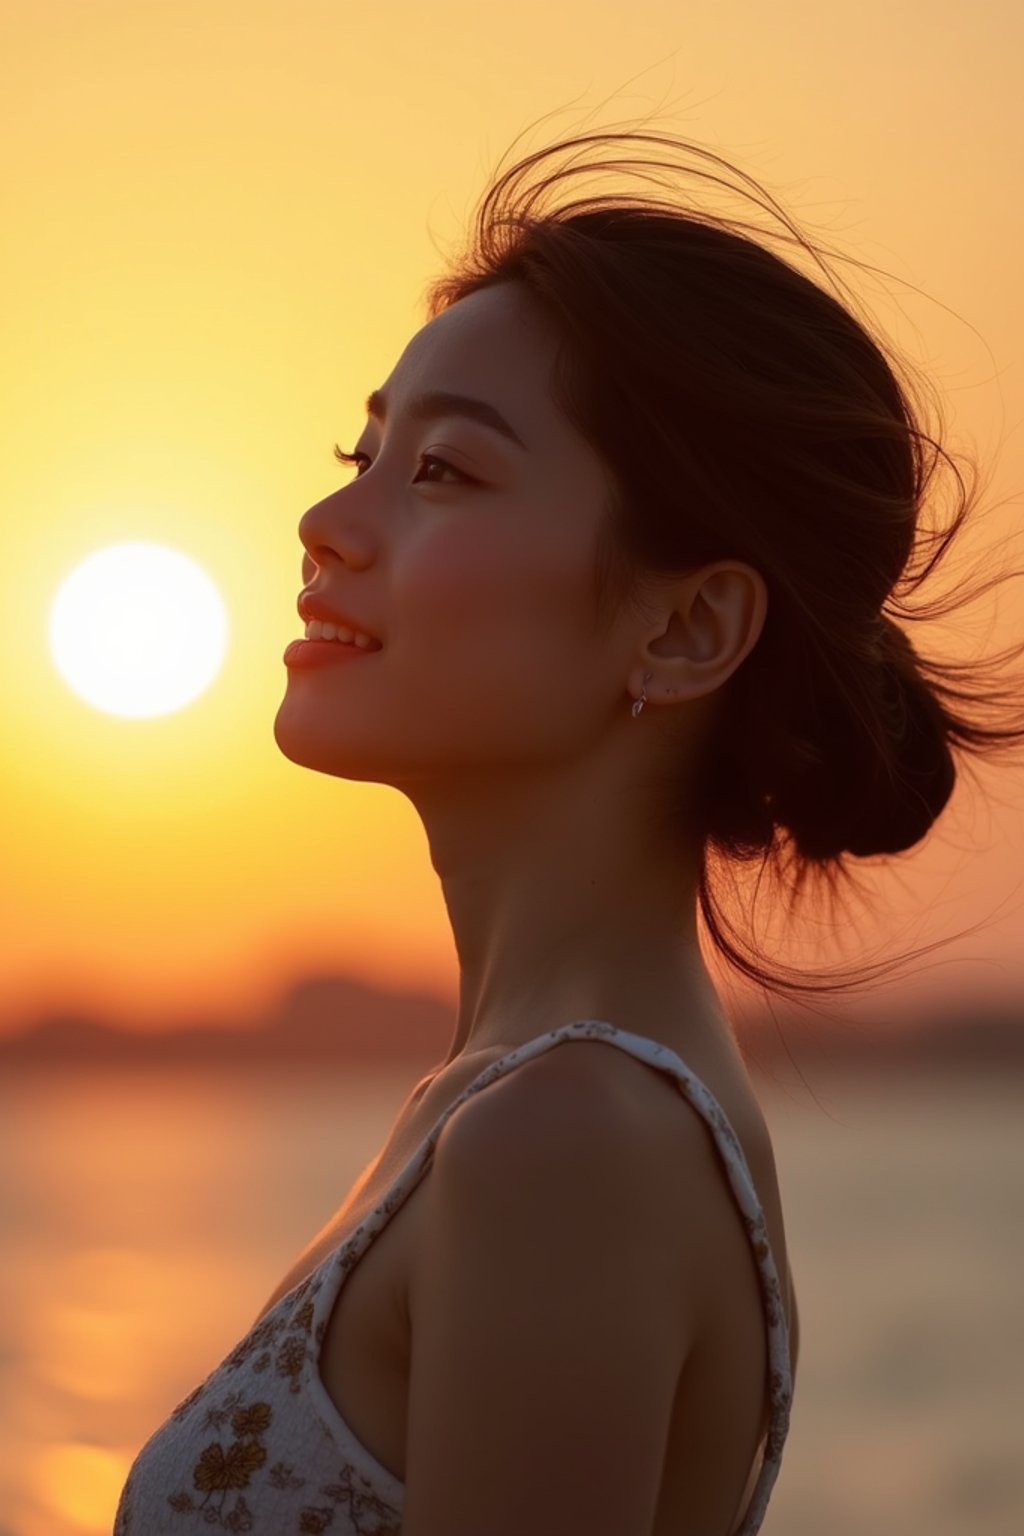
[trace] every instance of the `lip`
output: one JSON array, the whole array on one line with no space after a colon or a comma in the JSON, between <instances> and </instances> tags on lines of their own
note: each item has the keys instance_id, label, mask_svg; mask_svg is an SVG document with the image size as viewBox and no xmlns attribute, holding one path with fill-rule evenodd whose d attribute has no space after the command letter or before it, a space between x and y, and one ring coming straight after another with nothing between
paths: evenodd
<instances>
[{"instance_id":1,"label":"lip","mask_svg":"<svg viewBox=\"0 0 1024 1536\"><path fill-rule=\"evenodd\" d=\"M382 648L382 641L361 621L336 608L330 607L323 599L321 595L309 589L304 589L299 595L296 606L299 617L305 622L315 619L344 627L365 635L374 642L374 649Z\"/></svg>"},{"instance_id":2,"label":"lip","mask_svg":"<svg viewBox=\"0 0 1024 1536\"><path fill-rule=\"evenodd\" d=\"M336 641L327 641L296 639L289 643L283 654L283 663L290 669L310 669L333 665L352 664L357 660L376 654L375 650L340 644Z\"/></svg>"}]
</instances>

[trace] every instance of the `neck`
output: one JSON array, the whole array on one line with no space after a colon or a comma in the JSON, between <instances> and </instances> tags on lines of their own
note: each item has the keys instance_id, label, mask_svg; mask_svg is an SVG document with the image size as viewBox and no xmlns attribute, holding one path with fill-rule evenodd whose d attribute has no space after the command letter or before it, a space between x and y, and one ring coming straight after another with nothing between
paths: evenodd
<instances>
[{"instance_id":1,"label":"neck","mask_svg":"<svg viewBox=\"0 0 1024 1536\"><path fill-rule=\"evenodd\" d=\"M456 1031L446 1060L508 1048L578 1018L599 1017L621 1028L654 1035L684 1056L688 1039L729 1028L699 947L696 928L696 860L649 825L623 794L575 793L562 782L528 790L491 781L477 792L463 788L444 807L420 805L445 900L459 962L459 1001Z\"/></svg>"}]
</instances>

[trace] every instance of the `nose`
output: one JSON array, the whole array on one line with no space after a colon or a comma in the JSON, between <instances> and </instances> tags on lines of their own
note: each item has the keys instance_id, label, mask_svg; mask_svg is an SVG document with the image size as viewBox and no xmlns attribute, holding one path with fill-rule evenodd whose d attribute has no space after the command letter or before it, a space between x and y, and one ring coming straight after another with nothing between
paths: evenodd
<instances>
[{"instance_id":1,"label":"nose","mask_svg":"<svg viewBox=\"0 0 1024 1536\"><path fill-rule=\"evenodd\" d=\"M328 568L333 564L359 569L367 568L376 558L376 534L369 526L365 511L361 515L359 499L353 500L349 486L329 495L306 510L298 522L298 535L304 550L302 562L303 582L308 584L320 568Z\"/></svg>"}]
</instances>

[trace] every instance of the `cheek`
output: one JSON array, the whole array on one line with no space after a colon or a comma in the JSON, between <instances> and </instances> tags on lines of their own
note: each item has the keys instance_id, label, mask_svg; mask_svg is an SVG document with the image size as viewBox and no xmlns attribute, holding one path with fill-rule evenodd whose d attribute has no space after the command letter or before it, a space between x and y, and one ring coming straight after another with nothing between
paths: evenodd
<instances>
[{"instance_id":1,"label":"cheek","mask_svg":"<svg viewBox=\"0 0 1024 1536\"><path fill-rule=\"evenodd\" d=\"M541 548L526 541L475 537L461 528L440 534L410 552L401 569L395 571L395 608L398 632L407 656L421 654L432 670L440 666L469 686L476 680L516 692L563 687L580 666L587 616L588 575L579 552L548 543Z\"/></svg>"}]
</instances>

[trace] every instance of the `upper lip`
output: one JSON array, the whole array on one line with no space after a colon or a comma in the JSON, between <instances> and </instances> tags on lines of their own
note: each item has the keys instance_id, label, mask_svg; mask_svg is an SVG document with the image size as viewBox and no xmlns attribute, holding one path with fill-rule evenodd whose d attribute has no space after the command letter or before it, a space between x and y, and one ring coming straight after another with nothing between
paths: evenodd
<instances>
[{"instance_id":1,"label":"upper lip","mask_svg":"<svg viewBox=\"0 0 1024 1536\"><path fill-rule=\"evenodd\" d=\"M380 646L380 641L364 623L347 614L340 609L329 606L320 595L312 591L304 590L298 597L297 610L300 617L305 621L316 619L349 629L367 636Z\"/></svg>"}]
</instances>

